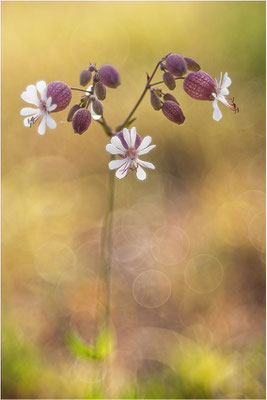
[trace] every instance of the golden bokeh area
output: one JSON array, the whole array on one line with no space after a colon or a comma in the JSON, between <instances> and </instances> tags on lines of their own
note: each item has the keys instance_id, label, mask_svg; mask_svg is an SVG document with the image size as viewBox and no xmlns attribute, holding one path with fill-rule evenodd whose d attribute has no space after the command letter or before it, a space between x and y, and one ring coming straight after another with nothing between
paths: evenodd
<instances>
[{"instance_id":1,"label":"golden bokeh area","mask_svg":"<svg viewBox=\"0 0 267 400\"><path fill-rule=\"evenodd\" d=\"M265 27L265 2L140 2L80 1L30 2L2 1L2 14L2 398L79 399L259 399L265 397ZM134 171L122 180L116 178L112 231L112 255L110 277L109 332L101 328L107 313L107 288L102 270L101 241L108 203L109 155L104 148L110 140L96 120L83 135L74 134L71 123L66 120L68 110L52 114L58 127L42 136L37 133L37 124L30 128L24 127L20 109L27 106L20 96L27 86L43 79L48 83L57 79L79 89L79 73L91 63L114 65L120 71L121 85L115 89L107 88L107 98L103 101L105 118L113 129L122 123L136 102L146 83L146 72L151 74L157 62L170 51L192 57L214 78L227 71L232 81L229 90L241 112L235 113L220 104L223 117L218 123L212 119L212 102L192 99L185 93L180 79L174 91L186 118L184 124L177 125L152 108L147 94L136 113L134 123L140 136L150 135L156 148L141 158L156 165L155 170L147 169L147 179L139 182ZM80 101L81 93L72 91L72 105ZM160 82L162 74L159 70L155 78Z\"/></svg>"}]
</instances>

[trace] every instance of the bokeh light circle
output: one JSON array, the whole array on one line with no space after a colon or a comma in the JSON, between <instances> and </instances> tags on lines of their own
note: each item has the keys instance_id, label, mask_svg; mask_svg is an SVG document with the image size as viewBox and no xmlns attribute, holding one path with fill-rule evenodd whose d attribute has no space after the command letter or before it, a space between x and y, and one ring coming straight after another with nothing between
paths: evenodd
<instances>
[{"instance_id":1,"label":"bokeh light circle","mask_svg":"<svg viewBox=\"0 0 267 400\"><path fill-rule=\"evenodd\" d=\"M169 226L169 225L160 228L154 233L151 244L151 251L153 256L156 261L162 264L169 265L173 265L179 263L184 260L187 256L189 252L190 246L190 241L188 236L180 227L176 226Z\"/></svg>"},{"instance_id":2,"label":"bokeh light circle","mask_svg":"<svg viewBox=\"0 0 267 400\"><path fill-rule=\"evenodd\" d=\"M133 284L132 289L133 295L137 303L144 307L149 308L156 308L161 306L166 303L170 296L171 292L171 283L169 279L165 274L160 271L151 269L143 272L136 277Z\"/></svg>"},{"instance_id":3,"label":"bokeh light circle","mask_svg":"<svg viewBox=\"0 0 267 400\"><path fill-rule=\"evenodd\" d=\"M184 275L185 281L189 288L195 292L200 293L206 293L211 292L218 288L222 282L223 278L223 268L219 260L215 257L209 254L200 254L189 261L185 268Z\"/></svg>"}]
</instances>

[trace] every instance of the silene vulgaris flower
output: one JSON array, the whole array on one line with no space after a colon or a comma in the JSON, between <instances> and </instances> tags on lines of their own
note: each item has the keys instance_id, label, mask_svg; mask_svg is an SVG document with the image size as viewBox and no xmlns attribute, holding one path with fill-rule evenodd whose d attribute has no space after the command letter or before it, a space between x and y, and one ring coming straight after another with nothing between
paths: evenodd
<instances>
[{"instance_id":1,"label":"silene vulgaris flower","mask_svg":"<svg viewBox=\"0 0 267 400\"><path fill-rule=\"evenodd\" d=\"M111 144L106 145L106 150L113 155L117 155L122 158L119 160L113 160L109 162L109 170L117 169L116 174L117 178L121 179L127 176L131 171L135 171L136 175L139 180L146 180L146 173L142 167L153 169L156 167L151 163L144 161L140 160L139 156L141 156L147 153L151 150L157 146L155 145L150 145L152 139L150 136L146 136L143 141L136 131L135 126L130 129L124 128L122 132L119 133L112 137Z\"/></svg>"},{"instance_id":2,"label":"silene vulgaris flower","mask_svg":"<svg viewBox=\"0 0 267 400\"><path fill-rule=\"evenodd\" d=\"M27 86L26 91L22 92L21 98L25 101L36 106L38 108L26 107L21 109L20 115L27 117L24 120L24 124L26 127L30 127L34 124L41 118L41 121L38 128L38 133L41 135L45 134L46 130L46 125L51 129L55 129L57 125L55 121L49 114L57 108L57 104L52 104L52 98L51 96L47 98L47 86L45 81L40 81L35 85L32 84Z\"/></svg>"},{"instance_id":3,"label":"silene vulgaris flower","mask_svg":"<svg viewBox=\"0 0 267 400\"><path fill-rule=\"evenodd\" d=\"M34 124L41 118L41 121L38 128L38 133L41 135L45 134L46 130L46 124L51 129L55 129L57 125L54 119L49 114L52 112L56 112L64 110L70 103L72 96L71 88L66 83L59 81L53 81L47 85L45 81L38 81L36 85L31 85L27 86L26 91L22 92L21 98L25 101L36 106L38 108L26 107L20 111L20 115L27 116L24 120L24 124L26 127L30 127Z\"/></svg>"},{"instance_id":4,"label":"silene vulgaris flower","mask_svg":"<svg viewBox=\"0 0 267 400\"><path fill-rule=\"evenodd\" d=\"M230 109L233 111L238 112L239 110L234 102L234 99L227 97L229 94L228 88L231 84L231 80L227 72L224 75L222 80L222 72L220 79L219 84L215 78L215 82L206 72L199 70L201 71L191 72L189 73L184 80L183 86L186 93L191 97L198 100L207 100L212 101L213 110L213 119L216 121L220 121L222 117L222 114L219 108L218 103L220 101Z\"/></svg>"}]
</instances>

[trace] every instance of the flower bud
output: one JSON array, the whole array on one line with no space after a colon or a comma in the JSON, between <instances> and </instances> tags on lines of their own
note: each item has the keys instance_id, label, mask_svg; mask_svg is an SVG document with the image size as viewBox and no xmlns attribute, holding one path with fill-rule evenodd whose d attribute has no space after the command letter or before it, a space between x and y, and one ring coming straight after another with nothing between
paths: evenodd
<instances>
[{"instance_id":1,"label":"flower bud","mask_svg":"<svg viewBox=\"0 0 267 400\"><path fill-rule=\"evenodd\" d=\"M67 120L69 122L71 122L74 114L76 111L80 109L80 106L78 104L74 104L76 105L73 105L70 109L68 113Z\"/></svg>"},{"instance_id":2,"label":"flower bud","mask_svg":"<svg viewBox=\"0 0 267 400\"><path fill-rule=\"evenodd\" d=\"M150 93L150 100L151 104L155 111L156 110L160 110L162 107L161 101L159 97L155 91L153 90L151 90Z\"/></svg>"},{"instance_id":3,"label":"flower bud","mask_svg":"<svg viewBox=\"0 0 267 400\"><path fill-rule=\"evenodd\" d=\"M106 97L106 89L102 82L97 82L95 85L95 93L98 99L100 100L104 100Z\"/></svg>"},{"instance_id":4,"label":"flower bud","mask_svg":"<svg viewBox=\"0 0 267 400\"><path fill-rule=\"evenodd\" d=\"M91 115L89 111L85 108L81 108L74 113L72 120L72 124L74 132L75 133L81 134L85 132L88 128L90 126L91 120Z\"/></svg>"},{"instance_id":5,"label":"flower bud","mask_svg":"<svg viewBox=\"0 0 267 400\"><path fill-rule=\"evenodd\" d=\"M119 86L120 84L120 76L118 70L114 67L108 64L106 64L99 69L98 74L99 72L100 81L106 86L111 88L115 88Z\"/></svg>"},{"instance_id":6,"label":"flower bud","mask_svg":"<svg viewBox=\"0 0 267 400\"><path fill-rule=\"evenodd\" d=\"M166 66L169 72L174 75L177 76L181 76L186 73L186 63L182 56L178 54L169 54L166 59Z\"/></svg>"},{"instance_id":7,"label":"flower bud","mask_svg":"<svg viewBox=\"0 0 267 400\"><path fill-rule=\"evenodd\" d=\"M89 68L88 68L90 72L96 71L96 69L95 65L91 64L90 64Z\"/></svg>"},{"instance_id":8,"label":"flower bud","mask_svg":"<svg viewBox=\"0 0 267 400\"><path fill-rule=\"evenodd\" d=\"M216 94L216 84L210 76L206 73L202 71L196 72L190 72L184 80L183 87L186 93L193 98L200 100L214 100L213 92Z\"/></svg>"},{"instance_id":9,"label":"flower bud","mask_svg":"<svg viewBox=\"0 0 267 400\"><path fill-rule=\"evenodd\" d=\"M176 102L179 106L179 103L175 97L170 93L168 93L164 94L164 98L163 96L164 101L171 101Z\"/></svg>"},{"instance_id":10,"label":"flower bud","mask_svg":"<svg viewBox=\"0 0 267 400\"><path fill-rule=\"evenodd\" d=\"M55 81L53 82L48 84L47 89L47 99L51 96L52 100L51 104L57 104L57 108L52 112L57 112L62 110L66 108L69 104L71 100L72 96L72 93L70 88L66 83L59 81Z\"/></svg>"},{"instance_id":11,"label":"flower bud","mask_svg":"<svg viewBox=\"0 0 267 400\"><path fill-rule=\"evenodd\" d=\"M185 63L186 61L187 68L188 70L193 71L199 71L201 68L197 62L193 59L190 57L184 57Z\"/></svg>"},{"instance_id":12,"label":"flower bud","mask_svg":"<svg viewBox=\"0 0 267 400\"><path fill-rule=\"evenodd\" d=\"M102 115L103 113L103 106L101 102L99 100L95 99L94 101L93 99L92 106L92 107L95 113L99 115Z\"/></svg>"},{"instance_id":13,"label":"flower bud","mask_svg":"<svg viewBox=\"0 0 267 400\"><path fill-rule=\"evenodd\" d=\"M91 73L89 69L85 69L81 72L80 77L80 84L81 86L85 86L90 82L92 74Z\"/></svg>"},{"instance_id":14,"label":"flower bud","mask_svg":"<svg viewBox=\"0 0 267 400\"><path fill-rule=\"evenodd\" d=\"M163 76L163 80L165 84L170 90L174 90L176 86L176 83L173 75L169 72L164 72Z\"/></svg>"},{"instance_id":15,"label":"flower bud","mask_svg":"<svg viewBox=\"0 0 267 400\"><path fill-rule=\"evenodd\" d=\"M164 102L162 110L163 113L169 120L178 124L182 124L184 122L185 118L184 114L183 114L182 110L179 105L175 102L171 101L167 100L169 101Z\"/></svg>"},{"instance_id":16,"label":"flower bud","mask_svg":"<svg viewBox=\"0 0 267 400\"><path fill-rule=\"evenodd\" d=\"M95 83L99 82L100 78L99 79L99 74L97 73L95 73L93 77L93 82Z\"/></svg>"}]
</instances>

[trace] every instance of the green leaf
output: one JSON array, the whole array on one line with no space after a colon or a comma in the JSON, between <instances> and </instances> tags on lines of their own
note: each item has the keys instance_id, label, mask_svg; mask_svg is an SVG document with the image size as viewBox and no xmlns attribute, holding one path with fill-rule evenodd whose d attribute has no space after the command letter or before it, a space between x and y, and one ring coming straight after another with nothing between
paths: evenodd
<instances>
[{"instance_id":1,"label":"green leaf","mask_svg":"<svg viewBox=\"0 0 267 400\"><path fill-rule=\"evenodd\" d=\"M96 345L96 353L99 358L102 359L111 354L114 348L114 341L113 336L110 330L106 329L103 329L99 334Z\"/></svg>"},{"instance_id":2,"label":"green leaf","mask_svg":"<svg viewBox=\"0 0 267 400\"><path fill-rule=\"evenodd\" d=\"M91 345L89 345L81 338L77 332L70 332L66 337L66 343L67 345L74 355L86 359L95 360L99 359L95 347Z\"/></svg>"},{"instance_id":3,"label":"green leaf","mask_svg":"<svg viewBox=\"0 0 267 400\"><path fill-rule=\"evenodd\" d=\"M114 347L114 343L113 336L109 330L103 329L98 336L97 341L95 346L87 344L80 336L77 332L73 331L66 336L66 343L69 348L73 354L84 359L91 360L103 360L107 356L112 353Z\"/></svg>"}]
</instances>

